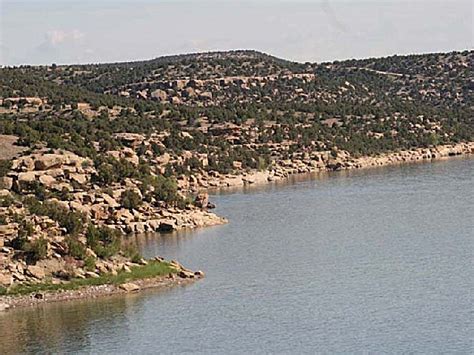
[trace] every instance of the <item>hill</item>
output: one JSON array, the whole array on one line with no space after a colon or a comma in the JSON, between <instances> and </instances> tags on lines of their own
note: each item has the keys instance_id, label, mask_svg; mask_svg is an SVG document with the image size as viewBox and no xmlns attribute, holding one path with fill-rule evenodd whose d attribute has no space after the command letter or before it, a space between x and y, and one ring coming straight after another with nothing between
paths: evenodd
<instances>
[{"instance_id":1,"label":"hill","mask_svg":"<svg viewBox=\"0 0 474 355\"><path fill-rule=\"evenodd\" d=\"M9 272L0 274L0 284L38 282L50 274L53 278L82 277L86 269L96 273L108 271L98 266L117 256L138 259L134 251L120 243L122 233L190 228L226 222L209 211L212 206L204 189L280 179L294 173L346 169L434 158L471 152L474 133L473 110L473 51L352 60L329 63L295 63L253 51L233 51L181 55L127 63L5 68L0 69L0 218L0 267ZM39 263L48 272L35 275L18 271ZM63 274L66 262L70 272Z\"/></svg>"}]
</instances>

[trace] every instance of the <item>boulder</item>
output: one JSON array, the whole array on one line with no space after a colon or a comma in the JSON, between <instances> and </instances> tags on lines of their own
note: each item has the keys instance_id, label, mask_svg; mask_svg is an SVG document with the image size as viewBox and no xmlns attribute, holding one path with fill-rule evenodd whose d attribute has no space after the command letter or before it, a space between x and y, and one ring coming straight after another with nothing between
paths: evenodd
<instances>
[{"instance_id":1,"label":"boulder","mask_svg":"<svg viewBox=\"0 0 474 355\"><path fill-rule=\"evenodd\" d=\"M98 278L100 277L97 273L89 271L85 272L86 279L87 278Z\"/></svg>"},{"instance_id":2,"label":"boulder","mask_svg":"<svg viewBox=\"0 0 474 355\"><path fill-rule=\"evenodd\" d=\"M119 286L119 288L127 292L132 292L140 290L140 287L137 285L133 283L124 283Z\"/></svg>"},{"instance_id":3,"label":"boulder","mask_svg":"<svg viewBox=\"0 0 474 355\"><path fill-rule=\"evenodd\" d=\"M194 278L195 276L196 275L192 272L184 270L180 270L178 273L178 276L181 278Z\"/></svg>"},{"instance_id":4,"label":"boulder","mask_svg":"<svg viewBox=\"0 0 474 355\"><path fill-rule=\"evenodd\" d=\"M195 205L200 208L207 208L207 207L209 203L209 197L208 193L199 193L196 197L195 201Z\"/></svg>"},{"instance_id":5,"label":"boulder","mask_svg":"<svg viewBox=\"0 0 474 355\"><path fill-rule=\"evenodd\" d=\"M0 273L0 286L7 287L11 286L13 282L13 278L11 274L8 274Z\"/></svg>"},{"instance_id":6,"label":"boulder","mask_svg":"<svg viewBox=\"0 0 474 355\"><path fill-rule=\"evenodd\" d=\"M204 92L200 94L199 97L202 100L212 100L213 96L211 92Z\"/></svg>"},{"instance_id":7,"label":"boulder","mask_svg":"<svg viewBox=\"0 0 474 355\"><path fill-rule=\"evenodd\" d=\"M167 100L168 95L167 95L166 91L159 89L157 89L151 93L151 96L152 98L162 102Z\"/></svg>"},{"instance_id":8,"label":"boulder","mask_svg":"<svg viewBox=\"0 0 474 355\"><path fill-rule=\"evenodd\" d=\"M28 275L40 280L45 278L45 273L44 269L38 266L30 265L27 269L27 273Z\"/></svg>"},{"instance_id":9,"label":"boulder","mask_svg":"<svg viewBox=\"0 0 474 355\"><path fill-rule=\"evenodd\" d=\"M67 162L67 158L65 155L55 154L45 154L43 155L36 156L36 158L34 163L36 171L37 170L47 170L52 168L56 168L60 167Z\"/></svg>"},{"instance_id":10,"label":"boulder","mask_svg":"<svg viewBox=\"0 0 474 355\"><path fill-rule=\"evenodd\" d=\"M47 187L51 187L53 185L57 182L55 178L51 176L47 175L41 175L39 178L40 183L45 186Z\"/></svg>"},{"instance_id":11,"label":"boulder","mask_svg":"<svg viewBox=\"0 0 474 355\"><path fill-rule=\"evenodd\" d=\"M193 274L197 277L201 278L205 276L204 272L200 270L197 271Z\"/></svg>"},{"instance_id":12,"label":"boulder","mask_svg":"<svg viewBox=\"0 0 474 355\"><path fill-rule=\"evenodd\" d=\"M86 174L72 173L68 175L70 180L82 185L86 183L87 183L87 176Z\"/></svg>"},{"instance_id":13,"label":"boulder","mask_svg":"<svg viewBox=\"0 0 474 355\"><path fill-rule=\"evenodd\" d=\"M30 183L36 180L36 176L35 172L24 172L18 174L18 181L20 184L23 183Z\"/></svg>"},{"instance_id":14,"label":"boulder","mask_svg":"<svg viewBox=\"0 0 474 355\"><path fill-rule=\"evenodd\" d=\"M0 303L0 312L5 311L11 307L8 304L4 303Z\"/></svg>"},{"instance_id":15,"label":"boulder","mask_svg":"<svg viewBox=\"0 0 474 355\"><path fill-rule=\"evenodd\" d=\"M171 231L177 229L176 222L173 220L161 220L160 223L158 230L159 231L168 232L166 231Z\"/></svg>"},{"instance_id":16,"label":"boulder","mask_svg":"<svg viewBox=\"0 0 474 355\"><path fill-rule=\"evenodd\" d=\"M113 198L109 195L107 194L102 194L101 196L106 204L113 208L117 208L120 207L120 204Z\"/></svg>"}]
</instances>

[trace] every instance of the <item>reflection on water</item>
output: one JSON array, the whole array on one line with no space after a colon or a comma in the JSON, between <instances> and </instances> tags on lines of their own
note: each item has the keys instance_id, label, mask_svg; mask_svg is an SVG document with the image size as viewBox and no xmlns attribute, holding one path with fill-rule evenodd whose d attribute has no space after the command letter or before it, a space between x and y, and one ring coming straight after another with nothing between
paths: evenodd
<instances>
[{"instance_id":1,"label":"reflection on water","mask_svg":"<svg viewBox=\"0 0 474 355\"><path fill-rule=\"evenodd\" d=\"M188 267L205 270L206 278L191 285L161 291L153 290L135 295L42 306L37 308L16 310L0 315L1 353L21 352L164 353L313 353L317 351L325 353L383 352L394 353L472 353L473 318L472 314L474 218L472 207L474 191L473 159L455 159L443 162L295 177L286 184L279 183L218 192L213 198L218 207L216 212L231 220L227 225L169 234L152 234L137 236L134 242L149 256L159 255L180 261Z\"/></svg>"}]
</instances>

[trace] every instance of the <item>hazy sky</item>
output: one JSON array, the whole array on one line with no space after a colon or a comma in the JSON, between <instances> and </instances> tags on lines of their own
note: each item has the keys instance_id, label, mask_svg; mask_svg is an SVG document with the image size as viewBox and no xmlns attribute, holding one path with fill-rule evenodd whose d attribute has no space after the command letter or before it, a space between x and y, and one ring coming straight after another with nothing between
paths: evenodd
<instances>
[{"instance_id":1,"label":"hazy sky","mask_svg":"<svg viewBox=\"0 0 474 355\"><path fill-rule=\"evenodd\" d=\"M340 59L469 49L473 48L473 1L469 0L368 0L276 0L235 1L229 0L175 0L171 1L131 0L0 0L0 65L107 62L146 59L164 55L203 51L237 49L255 49L288 59L300 61L324 61Z\"/></svg>"}]
</instances>

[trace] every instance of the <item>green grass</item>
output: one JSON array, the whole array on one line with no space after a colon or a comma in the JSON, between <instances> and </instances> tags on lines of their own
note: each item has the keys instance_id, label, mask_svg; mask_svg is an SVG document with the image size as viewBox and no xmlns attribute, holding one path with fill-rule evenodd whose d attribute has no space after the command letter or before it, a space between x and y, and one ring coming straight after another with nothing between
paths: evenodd
<instances>
[{"instance_id":1,"label":"green grass","mask_svg":"<svg viewBox=\"0 0 474 355\"><path fill-rule=\"evenodd\" d=\"M34 284L26 284L14 286L7 291L5 295L23 295L40 292L66 290L76 290L82 287L91 286L95 286L107 284L121 284L135 280L144 279L167 275L171 273L175 273L178 272L167 263L155 261L150 261L147 265L131 267L131 272L129 273L123 271L118 273L117 275L107 274L102 275L98 278L78 279L73 279L66 283L62 284L54 284L49 282Z\"/></svg>"}]
</instances>

